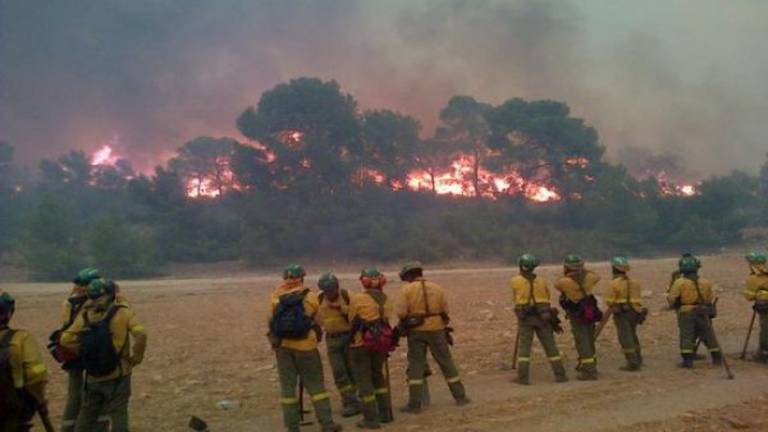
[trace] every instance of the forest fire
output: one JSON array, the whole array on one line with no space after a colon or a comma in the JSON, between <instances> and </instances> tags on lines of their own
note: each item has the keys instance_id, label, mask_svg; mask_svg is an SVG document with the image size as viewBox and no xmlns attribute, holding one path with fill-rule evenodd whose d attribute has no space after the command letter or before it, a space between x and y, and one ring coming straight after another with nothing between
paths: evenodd
<instances>
[{"instance_id":1,"label":"forest fire","mask_svg":"<svg viewBox=\"0 0 768 432\"><path fill-rule=\"evenodd\" d=\"M90 160L92 166L114 166L120 158L120 157L116 155L112 146L108 144L104 144L91 155Z\"/></svg>"}]
</instances>

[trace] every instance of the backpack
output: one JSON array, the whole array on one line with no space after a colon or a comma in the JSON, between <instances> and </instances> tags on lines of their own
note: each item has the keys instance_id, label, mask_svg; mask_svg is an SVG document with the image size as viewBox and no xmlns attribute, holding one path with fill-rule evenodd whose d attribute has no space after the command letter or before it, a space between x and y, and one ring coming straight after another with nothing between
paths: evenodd
<instances>
[{"instance_id":1,"label":"backpack","mask_svg":"<svg viewBox=\"0 0 768 432\"><path fill-rule=\"evenodd\" d=\"M383 318L384 314L384 303L386 298L380 302L372 294L366 293L379 305L379 319L371 321L361 322L363 347L378 353L388 353L394 351L396 347L395 336L394 331L388 322Z\"/></svg>"},{"instance_id":2,"label":"backpack","mask_svg":"<svg viewBox=\"0 0 768 432\"><path fill-rule=\"evenodd\" d=\"M32 396L21 389L16 388L13 378L11 367L11 352L10 343L16 331L9 329L8 328L0 341L0 413L18 413L18 418L25 422L29 421L34 417L36 404Z\"/></svg>"},{"instance_id":3,"label":"backpack","mask_svg":"<svg viewBox=\"0 0 768 432\"><path fill-rule=\"evenodd\" d=\"M61 334L68 329L72 325L83 306L88 298L84 297L76 302L69 299L71 305L69 319L61 328L54 331L49 335L49 342L46 347L49 352L58 363L63 364L64 369L80 369L82 366L78 354L64 347L60 343Z\"/></svg>"},{"instance_id":4,"label":"backpack","mask_svg":"<svg viewBox=\"0 0 768 432\"><path fill-rule=\"evenodd\" d=\"M314 318L306 314L304 306L304 299L310 291L305 288L302 292L285 294L280 297L273 317L270 323L271 334L280 339L304 339L315 326Z\"/></svg>"},{"instance_id":5,"label":"backpack","mask_svg":"<svg viewBox=\"0 0 768 432\"><path fill-rule=\"evenodd\" d=\"M560 297L560 305L568 314L572 321L578 324L590 324L600 322L603 318L603 314L598 305L597 300L593 295L587 293L583 285L583 279L570 277L577 284L584 297L577 302L572 302L563 292Z\"/></svg>"},{"instance_id":6,"label":"backpack","mask_svg":"<svg viewBox=\"0 0 768 432\"><path fill-rule=\"evenodd\" d=\"M121 368L121 358L123 351L128 344L128 338L120 352L116 352L113 342L113 335L110 326L111 321L122 306L113 305L108 311L105 317L101 321L92 322L89 320L87 310L83 315L85 325L80 334L80 356L85 370L88 375L95 377L103 377L108 375L115 371L115 369Z\"/></svg>"}]
</instances>

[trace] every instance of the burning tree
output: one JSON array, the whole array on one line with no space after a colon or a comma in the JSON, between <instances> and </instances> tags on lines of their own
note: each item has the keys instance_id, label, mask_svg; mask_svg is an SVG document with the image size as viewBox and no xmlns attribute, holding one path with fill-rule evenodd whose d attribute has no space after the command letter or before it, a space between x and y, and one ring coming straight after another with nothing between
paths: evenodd
<instances>
[{"instance_id":1,"label":"burning tree","mask_svg":"<svg viewBox=\"0 0 768 432\"><path fill-rule=\"evenodd\" d=\"M200 137L188 142L178 149L177 156L169 161L169 168L178 173L186 185L187 194L191 197L207 197L211 198L222 196L226 191L240 188L231 167L232 156L239 143L232 138L222 138Z\"/></svg>"},{"instance_id":2,"label":"burning tree","mask_svg":"<svg viewBox=\"0 0 768 432\"><path fill-rule=\"evenodd\" d=\"M376 183L381 183L393 189L401 189L407 185L409 174L415 164L414 160L419 142L419 135L420 125L416 119L399 113L387 110L367 111L362 117L363 151L360 160L359 176L361 180L371 179Z\"/></svg>"}]
</instances>

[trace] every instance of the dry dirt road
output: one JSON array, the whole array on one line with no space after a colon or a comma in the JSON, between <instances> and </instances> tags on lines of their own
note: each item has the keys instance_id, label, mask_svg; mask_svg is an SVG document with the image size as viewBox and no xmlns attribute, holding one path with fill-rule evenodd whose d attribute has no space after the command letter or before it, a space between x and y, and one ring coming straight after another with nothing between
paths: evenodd
<instances>
[{"instance_id":1,"label":"dry dirt road","mask_svg":"<svg viewBox=\"0 0 768 432\"><path fill-rule=\"evenodd\" d=\"M652 314L640 330L647 366L641 373L619 372L622 360L612 323L598 340L601 378L598 382L554 384L541 349L534 350L533 386L521 387L510 382L514 372L509 370L516 326L511 307L508 284L513 268L427 270L427 277L443 285L449 292L456 335L455 353L474 404L461 408L453 406L439 374L431 379L434 404L421 416L396 415L398 421L384 430L467 432L472 431L613 431L628 427L634 431L677 431L768 430L768 415L762 408L768 400L768 366L737 360L752 310L739 294L747 270L740 256L705 257L702 275L715 281L720 298L720 317L714 322L737 378L728 382L723 373L702 360L693 371L678 371L677 333L674 313L662 311L669 274L677 261L668 259L633 262L633 276L643 283L645 301ZM149 348L145 362L135 370L131 409L132 431L185 431L190 414L207 419L213 431L281 431L274 358L264 337L266 304L271 288L279 281L271 275L250 275L241 277L130 282L120 285L149 331ZM67 284L5 284L0 287L17 295L18 307L13 326L31 330L41 344L57 323L59 306L68 291ZM58 422L65 390L65 375L47 358L52 373L49 391L54 420ZM392 356L393 396L396 407L405 401L404 351L400 349ZM557 339L570 370L575 364L575 354L566 322L566 333ZM610 273L606 264L591 265L604 279L597 291L603 293ZM238 409L223 411L216 403L225 399L238 401ZM358 289L353 274L343 274L342 285L350 289ZM539 272L552 281L560 269L546 266ZM353 420L342 420L347 430L354 430ZM396 282L386 288L396 293ZM331 382L326 363L326 381ZM304 430L318 430L316 424Z\"/></svg>"}]
</instances>

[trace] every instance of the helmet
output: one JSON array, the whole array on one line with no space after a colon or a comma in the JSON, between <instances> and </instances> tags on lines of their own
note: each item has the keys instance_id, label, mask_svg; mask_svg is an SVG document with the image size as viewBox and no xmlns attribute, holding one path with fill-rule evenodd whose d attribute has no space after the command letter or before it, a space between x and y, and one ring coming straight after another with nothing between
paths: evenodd
<instances>
[{"instance_id":1,"label":"helmet","mask_svg":"<svg viewBox=\"0 0 768 432\"><path fill-rule=\"evenodd\" d=\"M360 276L360 280L363 287L368 288L382 288L386 283L386 278L378 269L373 267L369 267L362 270Z\"/></svg>"},{"instance_id":2,"label":"helmet","mask_svg":"<svg viewBox=\"0 0 768 432\"><path fill-rule=\"evenodd\" d=\"M683 274L697 273L701 265L699 260L691 255L686 256L684 255L679 261L679 269Z\"/></svg>"},{"instance_id":3,"label":"helmet","mask_svg":"<svg viewBox=\"0 0 768 432\"><path fill-rule=\"evenodd\" d=\"M337 277L331 272L327 272L322 274L318 281L318 288L323 291L331 291L339 287L339 282Z\"/></svg>"},{"instance_id":4,"label":"helmet","mask_svg":"<svg viewBox=\"0 0 768 432\"><path fill-rule=\"evenodd\" d=\"M113 281L100 278L92 281L89 283L86 293L88 298L93 300L100 298L105 295L113 296L115 293L116 285Z\"/></svg>"},{"instance_id":5,"label":"helmet","mask_svg":"<svg viewBox=\"0 0 768 432\"><path fill-rule=\"evenodd\" d=\"M768 256L764 252L758 251L753 251L748 253L745 257L748 263L753 264L766 264L768 261Z\"/></svg>"},{"instance_id":6,"label":"helmet","mask_svg":"<svg viewBox=\"0 0 768 432\"><path fill-rule=\"evenodd\" d=\"M6 292L2 292L0 295L0 324L7 324L13 314L15 310L15 299L10 294Z\"/></svg>"},{"instance_id":7,"label":"helmet","mask_svg":"<svg viewBox=\"0 0 768 432\"><path fill-rule=\"evenodd\" d=\"M564 259L564 265L567 269L572 270L581 270L584 266L584 261L579 255L573 254L568 254Z\"/></svg>"},{"instance_id":8,"label":"helmet","mask_svg":"<svg viewBox=\"0 0 768 432\"><path fill-rule=\"evenodd\" d=\"M624 256L616 256L611 260L611 264L612 268L620 272L625 273L629 271L630 267L628 258Z\"/></svg>"},{"instance_id":9,"label":"helmet","mask_svg":"<svg viewBox=\"0 0 768 432\"><path fill-rule=\"evenodd\" d=\"M76 276L73 280L73 283L80 286L89 286L90 282L101 277L98 270L92 267L88 267L83 269L78 272Z\"/></svg>"},{"instance_id":10,"label":"helmet","mask_svg":"<svg viewBox=\"0 0 768 432\"><path fill-rule=\"evenodd\" d=\"M526 253L520 256L518 260L518 264L520 268L528 271L532 271L534 269L539 266L539 261L537 257L531 254Z\"/></svg>"},{"instance_id":11,"label":"helmet","mask_svg":"<svg viewBox=\"0 0 768 432\"><path fill-rule=\"evenodd\" d=\"M410 272L416 270L422 270L423 272L423 266L420 262L416 261L405 264L402 268L399 273L400 280L404 280L404 277Z\"/></svg>"},{"instance_id":12,"label":"helmet","mask_svg":"<svg viewBox=\"0 0 768 432\"><path fill-rule=\"evenodd\" d=\"M701 268L701 262L699 258L688 252L684 252L686 253L683 253L678 263L678 266L681 266L683 260L686 259L693 259L697 266L697 268Z\"/></svg>"},{"instance_id":13,"label":"helmet","mask_svg":"<svg viewBox=\"0 0 768 432\"><path fill-rule=\"evenodd\" d=\"M305 277L306 273L304 269L301 265L296 264L292 264L286 267L283 273L283 279L299 279Z\"/></svg>"}]
</instances>

